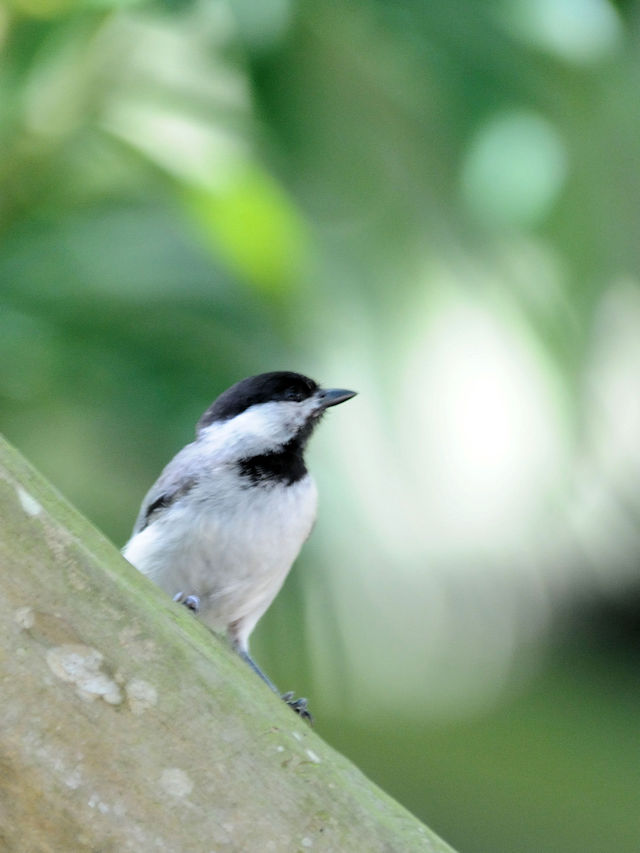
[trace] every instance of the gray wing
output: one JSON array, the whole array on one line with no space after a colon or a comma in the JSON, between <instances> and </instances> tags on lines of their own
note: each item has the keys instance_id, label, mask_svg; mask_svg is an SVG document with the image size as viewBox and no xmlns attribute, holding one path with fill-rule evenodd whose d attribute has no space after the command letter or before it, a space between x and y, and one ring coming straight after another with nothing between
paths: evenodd
<instances>
[{"instance_id":1,"label":"gray wing","mask_svg":"<svg viewBox=\"0 0 640 853\"><path fill-rule=\"evenodd\" d=\"M147 493L143 501L132 532L132 536L142 531L158 518L173 504L190 491L198 483L199 455L191 444L184 448L166 467L158 479Z\"/></svg>"}]
</instances>

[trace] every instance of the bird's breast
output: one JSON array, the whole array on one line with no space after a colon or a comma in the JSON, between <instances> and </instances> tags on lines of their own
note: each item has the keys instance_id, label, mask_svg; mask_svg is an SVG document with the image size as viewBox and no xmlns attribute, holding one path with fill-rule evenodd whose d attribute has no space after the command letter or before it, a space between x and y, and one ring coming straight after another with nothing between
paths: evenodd
<instances>
[{"instance_id":1,"label":"bird's breast","mask_svg":"<svg viewBox=\"0 0 640 853\"><path fill-rule=\"evenodd\" d=\"M210 482L202 481L182 499L131 540L124 553L128 560L173 596L178 592L198 595L203 603L204 619L213 625L230 620L233 613L243 611L246 605L257 608L262 601L269 601L278 590L312 529L316 514L317 494L314 480L308 475L292 485L274 484L238 488L238 482L218 477Z\"/></svg>"}]
</instances>

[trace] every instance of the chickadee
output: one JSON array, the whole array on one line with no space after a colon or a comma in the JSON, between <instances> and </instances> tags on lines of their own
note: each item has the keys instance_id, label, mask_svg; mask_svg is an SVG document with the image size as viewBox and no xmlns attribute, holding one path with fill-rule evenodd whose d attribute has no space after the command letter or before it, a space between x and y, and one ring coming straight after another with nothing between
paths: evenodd
<instances>
[{"instance_id":1,"label":"chickadee","mask_svg":"<svg viewBox=\"0 0 640 853\"><path fill-rule=\"evenodd\" d=\"M274 692L278 690L249 656L249 635L276 596L315 522L317 503L316 486L305 465L303 450L326 409L352 398L356 392L340 389L322 389L311 379L293 372L271 372L243 379L222 393L204 413L196 425L196 438L173 458L144 498L131 538L122 551L126 559L174 598L191 609L215 632L226 632L233 647ZM303 717L310 718L305 701L287 693L281 697Z\"/></svg>"}]
</instances>

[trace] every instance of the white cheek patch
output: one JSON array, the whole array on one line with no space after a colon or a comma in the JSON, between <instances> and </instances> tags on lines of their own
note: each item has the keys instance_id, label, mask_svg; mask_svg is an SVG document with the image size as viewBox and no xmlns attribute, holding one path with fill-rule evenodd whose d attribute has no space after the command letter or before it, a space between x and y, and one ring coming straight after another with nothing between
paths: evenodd
<instances>
[{"instance_id":1,"label":"white cheek patch","mask_svg":"<svg viewBox=\"0 0 640 853\"><path fill-rule=\"evenodd\" d=\"M315 412L318 404L314 396L302 402L288 401L274 401L252 406L241 414L227 421L213 423L202 431L201 436L208 444L213 444L220 453L220 458L235 459L270 452L294 438Z\"/></svg>"}]
</instances>

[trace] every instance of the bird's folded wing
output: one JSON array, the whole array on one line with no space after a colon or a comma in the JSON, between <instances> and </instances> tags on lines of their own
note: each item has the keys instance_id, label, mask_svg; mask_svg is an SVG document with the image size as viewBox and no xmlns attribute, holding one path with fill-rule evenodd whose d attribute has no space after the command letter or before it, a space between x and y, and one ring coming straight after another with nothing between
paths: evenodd
<instances>
[{"instance_id":1,"label":"bird's folded wing","mask_svg":"<svg viewBox=\"0 0 640 853\"><path fill-rule=\"evenodd\" d=\"M193 445L189 445L180 452L167 466L144 498L131 535L139 533L160 517L172 505L191 490L197 483L199 478L197 473L200 469L198 455L193 452Z\"/></svg>"}]
</instances>

